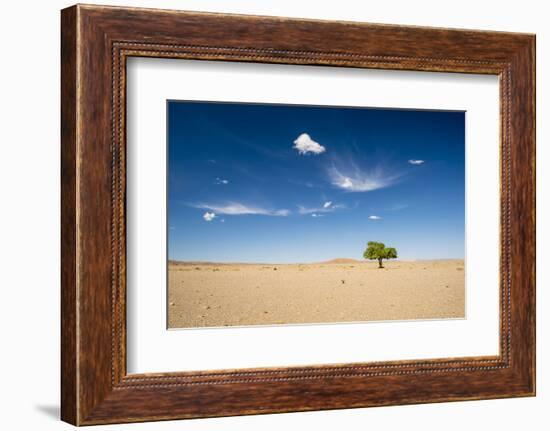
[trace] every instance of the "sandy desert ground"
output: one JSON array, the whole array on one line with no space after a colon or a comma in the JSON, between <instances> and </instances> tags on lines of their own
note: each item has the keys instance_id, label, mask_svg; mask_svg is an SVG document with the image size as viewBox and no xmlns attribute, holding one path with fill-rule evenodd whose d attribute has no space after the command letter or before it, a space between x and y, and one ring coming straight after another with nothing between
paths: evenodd
<instances>
[{"instance_id":1,"label":"sandy desert ground","mask_svg":"<svg viewBox=\"0 0 550 431\"><path fill-rule=\"evenodd\" d=\"M377 261L363 262L348 259L336 259L330 263L308 264L222 264L199 262L169 262L168 316L169 328L209 327L368 321L422 319L461 318L465 316L464 260L418 261L390 261L384 263L385 269L377 269Z\"/></svg>"}]
</instances>

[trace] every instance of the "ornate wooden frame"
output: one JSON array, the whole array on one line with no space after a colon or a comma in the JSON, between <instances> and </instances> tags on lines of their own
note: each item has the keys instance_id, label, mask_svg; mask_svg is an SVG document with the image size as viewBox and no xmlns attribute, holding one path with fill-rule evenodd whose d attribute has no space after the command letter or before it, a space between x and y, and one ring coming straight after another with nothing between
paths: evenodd
<instances>
[{"instance_id":1,"label":"ornate wooden frame","mask_svg":"<svg viewBox=\"0 0 550 431\"><path fill-rule=\"evenodd\" d=\"M396 26L127 8L77 5L62 11L62 100L62 378L61 419L76 425L359 407L535 395L535 35ZM127 375L125 361L125 67L128 56L138 56L233 61L492 74L500 76L501 136L501 341L499 356L279 368Z\"/></svg>"}]
</instances>

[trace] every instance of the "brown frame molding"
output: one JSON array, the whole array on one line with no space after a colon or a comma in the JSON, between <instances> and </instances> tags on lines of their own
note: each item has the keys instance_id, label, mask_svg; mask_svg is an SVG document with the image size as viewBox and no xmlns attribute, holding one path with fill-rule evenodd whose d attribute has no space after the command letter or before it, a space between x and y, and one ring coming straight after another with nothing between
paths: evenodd
<instances>
[{"instance_id":1,"label":"brown frame molding","mask_svg":"<svg viewBox=\"0 0 550 431\"><path fill-rule=\"evenodd\" d=\"M62 11L61 45L62 49L61 137L62 191L62 234L61 419L76 425L328 409L525 396L535 395L535 35L442 29L159 10L77 5ZM500 76L501 133L501 213L500 352L498 356L298 367L126 375L125 326L125 136L126 58L137 56L409 70L494 74Z\"/></svg>"}]
</instances>

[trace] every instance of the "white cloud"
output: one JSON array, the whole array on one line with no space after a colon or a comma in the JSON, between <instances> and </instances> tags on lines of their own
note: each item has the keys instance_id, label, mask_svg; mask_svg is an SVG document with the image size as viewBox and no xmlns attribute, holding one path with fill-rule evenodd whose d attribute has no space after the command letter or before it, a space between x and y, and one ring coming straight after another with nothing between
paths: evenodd
<instances>
[{"instance_id":1,"label":"white cloud","mask_svg":"<svg viewBox=\"0 0 550 431\"><path fill-rule=\"evenodd\" d=\"M235 202L231 202L226 204L214 204L202 203L191 205L196 208L211 210L213 213L229 215L254 215L277 216L286 216L290 215L290 211L286 209L272 210L267 209L255 206L250 206Z\"/></svg>"},{"instance_id":2,"label":"white cloud","mask_svg":"<svg viewBox=\"0 0 550 431\"><path fill-rule=\"evenodd\" d=\"M372 215L371 214L368 218L371 220L380 220L381 218L380 216Z\"/></svg>"},{"instance_id":3,"label":"white cloud","mask_svg":"<svg viewBox=\"0 0 550 431\"><path fill-rule=\"evenodd\" d=\"M341 187L348 189L349 189L353 188L354 184L353 183L349 177L344 177L342 181L341 182Z\"/></svg>"},{"instance_id":4,"label":"white cloud","mask_svg":"<svg viewBox=\"0 0 550 431\"><path fill-rule=\"evenodd\" d=\"M334 204L331 202L325 202L322 206L318 207L312 207L298 206L298 213L302 215L316 214L317 217L321 215L317 213L325 213L334 212L335 210L345 208L345 205L341 204Z\"/></svg>"},{"instance_id":5,"label":"white cloud","mask_svg":"<svg viewBox=\"0 0 550 431\"><path fill-rule=\"evenodd\" d=\"M224 179L216 178L215 183L219 185L220 184L226 185L230 182L226 179Z\"/></svg>"},{"instance_id":6,"label":"white cloud","mask_svg":"<svg viewBox=\"0 0 550 431\"><path fill-rule=\"evenodd\" d=\"M311 216L315 218L323 217L323 216L322 214L312 213Z\"/></svg>"},{"instance_id":7,"label":"white cloud","mask_svg":"<svg viewBox=\"0 0 550 431\"><path fill-rule=\"evenodd\" d=\"M290 215L290 211L286 209L280 209L282 210L277 210L273 212L268 213L265 215L282 216L286 216Z\"/></svg>"},{"instance_id":8,"label":"white cloud","mask_svg":"<svg viewBox=\"0 0 550 431\"><path fill-rule=\"evenodd\" d=\"M315 141L311 139L311 137L306 133L302 133L294 142L294 148L298 150L299 154L303 154L304 155L310 153L316 154L320 154L326 151L326 148Z\"/></svg>"},{"instance_id":9,"label":"white cloud","mask_svg":"<svg viewBox=\"0 0 550 431\"><path fill-rule=\"evenodd\" d=\"M353 165L352 166L351 172L341 170L333 166L328 170L329 177L332 184L337 187L352 192L365 192L385 188L395 183L401 175L397 174L388 174L381 168L373 169L369 171L364 171Z\"/></svg>"},{"instance_id":10,"label":"white cloud","mask_svg":"<svg viewBox=\"0 0 550 431\"><path fill-rule=\"evenodd\" d=\"M409 162L407 163L414 165L420 165L426 162L423 160L415 159L411 159L407 161Z\"/></svg>"},{"instance_id":11,"label":"white cloud","mask_svg":"<svg viewBox=\"0 0 550 431\"><path fill-rule=\"evenodd\" d=\"M216 216L214 212L208 212L208 211L203 215L203 219L208 222L212 221Z\"/></svg>"}]
</instances>

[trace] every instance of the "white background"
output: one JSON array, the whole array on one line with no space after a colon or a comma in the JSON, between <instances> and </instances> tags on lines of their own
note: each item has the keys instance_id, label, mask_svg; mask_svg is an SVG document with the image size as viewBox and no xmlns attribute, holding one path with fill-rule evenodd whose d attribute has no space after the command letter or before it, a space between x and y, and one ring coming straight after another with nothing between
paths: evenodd
<instances>
[{"instance_id":1,"label":"white background","mask_svg":"<svg viewBox=\"0 0 550 431\"><path fill-rule=\"evenodd\" d=\"M127 201L128 373L340 363L470 356L498 355L499 315L499 226L495 221L499 219L499 81L497 76L318 67L140 58L128 62L128 135L127 150L128 197ZM281 325L257 327L166 330L166 100L205 100L345 106L365 106L466 111L466 290L466 319L379 322L320 325Z\"/></svg>"},{"instance_id":2,"label":"white background","mask_svg":"<svg viewBox=\"0 0 550 431\"><path fill-rule=\"evenodd\" d=\"M0 285L3 296L0 305L2 340L0 393L2 405L1 427L9 430L28 429L53 430L71 428L57 420L59 392L59 65L59 9L71 3L63 1L4 2L0 20L2 36L2 63L0 85L2 124L0 128L0 179L2 198L0 233ZM550 273L548 269L550 236L545 219L549 219L549 174L550 152L546 145L550 128L544 120L550 117L549 67L550 31L545 2L533 0L484 2L465 0L459 2L413 1L360 2L352 0L333 2L286 0L243 1L226 0L168 1L138 0L112 2L105 0L101 3L126 5L331 19L355 20L385 23L532 32L537 32L537 84L538 190L538 297L538 398L516 399L259 416L99 427L95 429L197 430L318 429L355 429L466 430L484 427L501 430L529 429L538 430L546 429L550 421L549 320L550 299L544 288L548 285Z\"/></svg>"}]
</instances>

